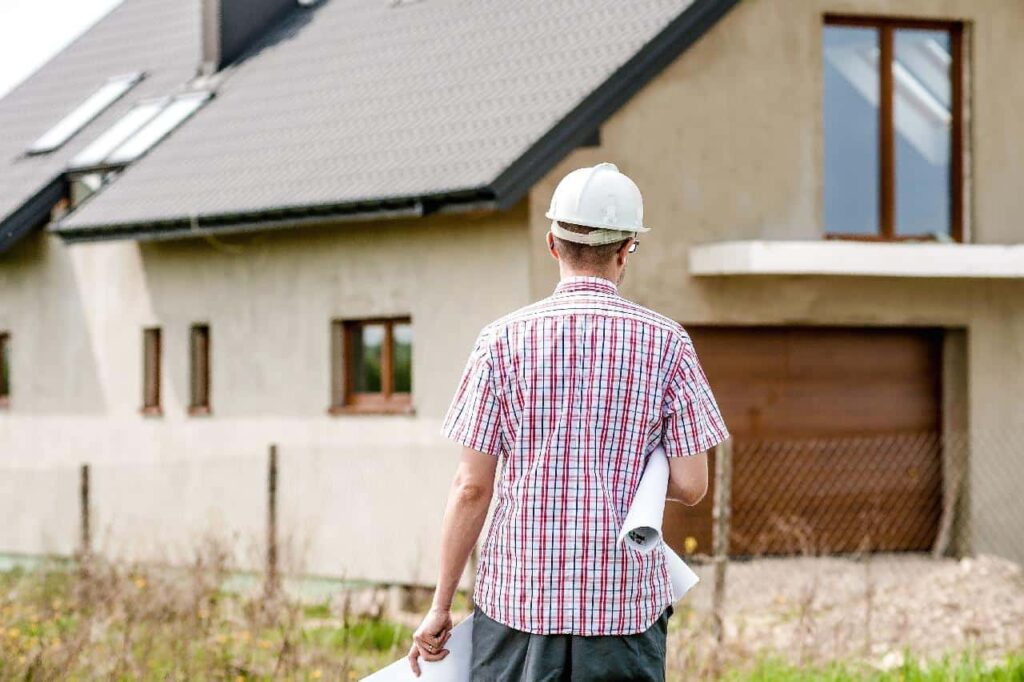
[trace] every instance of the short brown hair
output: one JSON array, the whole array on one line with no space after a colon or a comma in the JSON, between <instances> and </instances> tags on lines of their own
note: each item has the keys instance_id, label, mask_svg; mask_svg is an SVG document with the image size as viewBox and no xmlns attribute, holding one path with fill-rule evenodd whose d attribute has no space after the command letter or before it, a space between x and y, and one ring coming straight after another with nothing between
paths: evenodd
<instances>
[{"instance_id":1,"label":"short brown hair","mask_svg":"<svg viewBox=\"0 0 1024 682\"><path fill-rule=\"evenodd\" d=\"M629 238L605 244L589 245L568 241L553 235L558 252L565 261L574 268L584 268L603 267L611 260L614 254ZM598 228L558 221L558 225L571 232L586 234Z\"/></svg>"}]
</instances>

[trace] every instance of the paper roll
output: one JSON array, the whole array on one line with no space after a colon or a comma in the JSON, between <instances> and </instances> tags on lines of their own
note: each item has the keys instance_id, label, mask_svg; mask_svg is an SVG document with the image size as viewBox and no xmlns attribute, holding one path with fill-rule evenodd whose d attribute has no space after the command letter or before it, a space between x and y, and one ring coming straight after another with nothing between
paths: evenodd
<instances>
[{"instance_id":1,"label":"paper roll","mask_svg":"<svg viewBox=\"0 0 1024 682\"><path fill-rule=\"evenodd\" d=\"M677 602L693 587L699 582L699 577L694 573L677 553L673 550L667 544L663 543L668 571L672 588L673 599L673 603Z\"/></svg>"},{"instance_id":2,"label":"paper roll","mask_svg":"<svg viewBox=\"0 0 1024 682\"><path fill-rule=\"evenodd\" d=\"M663 447L658 444L649 457L632 503L628 510L618 537L619 541L646 555L659 546L663 546L673 594L673 602L678 602L700 579L674 551L663 541L662 528L669 476L669 463Z\"/></svg>"},{"instance_id":3,"label":"paper roll","mask_svg":"<svg viewBox=\"0 0 1024 682\"><path fill-rule=\"evenodd\" d=\"M624 543L645 554L656 548L662 541L662 525L669 478L669 468L668 459L662 446L658 445L650 454L632 503L627 513L618 537L620 543Z\"/></svg>"}]
</instances>

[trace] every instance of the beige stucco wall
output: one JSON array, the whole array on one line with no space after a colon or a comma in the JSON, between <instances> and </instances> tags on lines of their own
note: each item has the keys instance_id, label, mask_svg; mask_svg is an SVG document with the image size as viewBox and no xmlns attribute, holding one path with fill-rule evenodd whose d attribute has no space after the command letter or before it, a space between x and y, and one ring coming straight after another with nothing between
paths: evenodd
<instances>
[{"instance_id":1,"label":"beige stucco wall","mask_svg":"<svg viewBox=\"0 0 1024 682\"><path fill-rule=\"evenodd\" d=\"M37 234L0 260L0 328L12 332L13 394L11 409L0 412L0 511L7 522L0 527L0 552L68 552L77 539L77 464L92 462L96 536L104 548L138 557L186 558L198 537L208 530L236 536L238 558L251 559L264 534L266 453L270 443L280 444L282 534L300 549L295 565L313 573L428 583L435 573L439 523L460 447L438 435L440 423L479 329L500 313L527 303L526 214L522 205L499 215L456 215L173 242L114 242L65 246L56 238ZM333 318L408 314L413 321L413 415L330 415L329 324ZM198 321L211 325L212 417L188 417L188 327ZM140 416L142 328L151 324L163 328L163 417Z\"/></svg>"},{"instance_id":2,"label":"beige stucco wall","mask_svg":"<svg viewBox=\"0 0 1024 682\"><path fill-rule=\"evenodd\" d=\"M438 426L478 329L492 318L551 292L558 271L544 248L545 211L555 184L571 168L610 159L635 178L645 193L647 223L654 228L631 259L622 293L685 323L753 324L936 325L966 328L974 529L977 548L997 547L1024 533L1017 492L1023 483L1024 408L1024 285L1016 283L850 278L688 278L686 252L692 243L734 239L820 238L822 229L820 25L823 12L898 13L971 20L973 41L972 228L976 241L1018 242L1024 195L1014 187L1024 171L1024 82L1013 76L1023 52L1024 4L999 0L923 0L835 2L808 0L747 0L602 126L602 147L577 150L551 171L516 209L496 216L446 216L163 243L119 242L68 246L40 234L0 259L0 328L14 332L14 401L0 422L0 551L70 551L76 542L76 464L92 461L98 542L132 555L181 555L205 529L237 533L243 560L263 538L265 451L271 442L281 445L282 532L298 547L299 566L313 573L428 583L435 569L438 524L459 447L439 438ZM411 314L414 330L414 416L328 416L328 323L336 316ZM206 321L212 328L212 417L186 416L188 327ZM164 329L164 417L140 417L141 328L155 323Z\"/></svg>"},{"instance_id":3,"label":"beige stucco wall","mask_svg":"<svg viewBox=\"0 0 1024 682\"><path fill-rule=\"evenodd\" d=\"M534 297L544 295L556 279L542 238L550 223L543 215L557 181L570 169L610 160L637 181L645 197L645 223L652 228L628 263L622 293L686 324L916 325L966 328L968 335L968 418L971 430L971 509L974 546L981 551L1011 547L1024 561L1024 510L1014 492L1024 486L1024 410L1019 397L1024 394L1024 282L799 277L752 277L690 278L685 268L691 244L740 239L820 239L823 234L823 153L821 36L824 13L916 16L969 22L972 133L971 229L973 241L999 243L1024 242L1024 194L1018 186L1024 172L1024 81L1014 75L1015 64L1024 63L1024 4L999 0L744 0L701 40L654 79L601 127L601 147L578 149L554 168L531 192L531 289Z\"/></svg>"}]
</instances>

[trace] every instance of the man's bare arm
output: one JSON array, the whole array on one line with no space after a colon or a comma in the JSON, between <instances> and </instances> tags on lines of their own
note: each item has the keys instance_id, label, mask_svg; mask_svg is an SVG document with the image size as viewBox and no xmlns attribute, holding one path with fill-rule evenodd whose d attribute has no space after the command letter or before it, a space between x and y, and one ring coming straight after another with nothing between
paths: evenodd
<instances>
[{"instance_id":1,"label":"man's bare arm","mask_svg":"<svg viewBox=\"0 0 1024 682\"><path fill-rule=\"evenodd\" d=\"M693 506L700 502L706 494L708 486L708 476L707 453L703 452L697 455L673 457L668 458L670 470L668 489L666 496L668 500L680 502L689 506Z\"/></svg>"},{"instance_id":2,"label":"man's bare arm","mask_svg":"<svg viewBox=\"0 0 1024 682\"><path fill-rule=\"evenodd\" d=\"M452 624L450 612L452 601L470 554L480 535L490 503L498 457L464 446L458 467L450 488L446 510L442 521L439 575L431 609L413 636L414 641L408 655L412 670L418 676L420 672L418 657L431 661L442 660L449 651L442 648L450 635Z\"/></svg>"},{"instance_id":3,"label":"man's bare arm","mask_svg":"<svg viewBox=\"0 0 1024 682\"><path fill-rule=\"evenodd\" d=\"M437 585L432 606L446 610L450 609L453 597L471 552L477 541L487 514L493 491L493 485L498 457L464 447L459 465L451 486L446 510L442 524L440 565Z\"/></svg>"}]
</instances>

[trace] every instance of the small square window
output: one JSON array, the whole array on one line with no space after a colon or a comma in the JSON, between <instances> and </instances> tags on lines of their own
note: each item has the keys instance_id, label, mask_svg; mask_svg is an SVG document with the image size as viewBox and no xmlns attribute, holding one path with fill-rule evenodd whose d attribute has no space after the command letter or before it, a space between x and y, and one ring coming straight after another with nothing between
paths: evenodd
<instances>
[{"instance_id":1,"label":"small square window","mask_svg":"<svg viewBox=\"0 0 1024 682\"><path fill-rule=\"evenodd\" d=\"M411 412L411 368L413 333L410 320L406 318L386 318L382 319L348 320L335 321L332 326L332 412Z\"/></svg>"}]
</instances>

